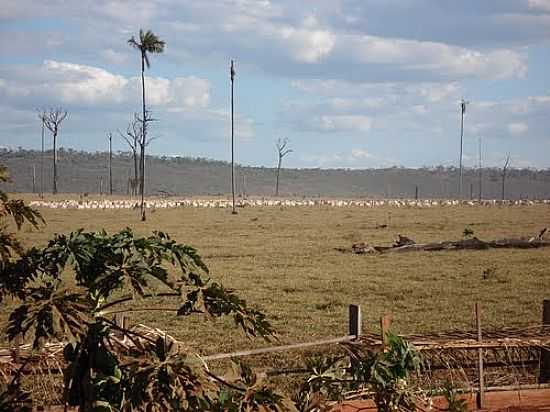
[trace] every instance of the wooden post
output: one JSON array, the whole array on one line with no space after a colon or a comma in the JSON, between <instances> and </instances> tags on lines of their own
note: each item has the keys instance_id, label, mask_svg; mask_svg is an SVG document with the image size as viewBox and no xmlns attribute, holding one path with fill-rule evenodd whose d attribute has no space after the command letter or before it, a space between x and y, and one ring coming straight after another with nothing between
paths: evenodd
<instances>
[{"instance_id":1,"label":"wooden post","mask_svg":"<svg viewBox=\"0 0 550 412\"><path fill-rule=\"evenodd\" d=\"M541 352L539 374L539 383L550 383L550 350L542 349ZM543 310L542 323L547 327L545 328L550 328L550 299L545 299L543 302Z\"/></svg>"},{"instance_id":2,"label":"wooden post","mask_svg":"<svg viewBox=\"0 0 550 412\"><path fill-rule=\"evenodd\" d=\"M362 332L362 320L361 309L360 305L349 304L349 318L348 335L354 336L354 341L357 341L359 339ZM360 363L353 355L350 355L350 361L351 373L354 374L354 371L359 367Z\"/></svg>"},{"instance_id":3,"label":"wooden post","mask_svg":"<svg viewBox=\"0 0 550 412\"><path fill-rule=\"evenodd\" d=\"M115 317L114 321L116 325L120 327L125 329L126 327L126 319L123 313L118 313L114 315L116 316Z\"/></svg>"},{"instance_id":4,"label":"wooden post","mask_svg":"<svg viewBox=\"0 0 550 412\"><path fill-rule=\"evenodd\" d=\"M362 322L361 309L360 305L351 304L349 307L349 335L353 335L357 339L359 338L362 332Z\"/></svg>"},{"instance_id":5,"label":"wooden post","mask_svg":"<svg viewBox=\"0 0 550 412\"><path fill-rule=\"evenodd\" d=\"M483 353L483 349L479 347L478 352L478 364L479 390L477 394L476 400L477 408L481 410L484 406L485 397L484 376ZM482 341L481 313L480 304L476 302L475 306L476 322L478 341L480 344Z\"/></svg>"},{"instance_id":6,"label":"wooden post","mask_svg":"<svg viewBox=\"0 0 550 412\"><path fill-rule=\"evenodd\" d=\"M388 333L390 329L392 320L391 315L387 314L384 314L380 321L382 342L383 348L386 348L387 344Z\"/></svg>"}]
</instances>

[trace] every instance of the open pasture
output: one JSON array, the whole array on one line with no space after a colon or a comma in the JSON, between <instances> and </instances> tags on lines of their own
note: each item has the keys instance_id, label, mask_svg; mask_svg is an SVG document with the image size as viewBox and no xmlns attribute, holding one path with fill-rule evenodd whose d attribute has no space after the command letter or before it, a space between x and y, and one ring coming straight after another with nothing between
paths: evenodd
<instances>
[{"instance_id":1,"label":"open pasture","mask_svg":"<svg viewBox=\"0 0 550 412\"><path fill-rule=\"evenodd\" d=\"M398 232L420 242L460 239L465 228L469 226L480 239L529 236L537 234L543 227L550 226L550 205L534 205L522 207L480 207L462 206L442 208L335 208L327 207L305 208L243 208L235 216L227 209L180 208L176 209L159 209L149 213L147 222L139 222L137 210L92 210L40 209L48 224L37 231L26 225L18 235L26 246L45 244L54 233L68 232L76 229L116 231L131 226L137 233L145 235L154 230L165 231L178 241L195 246L211 270L212 277L237 290L244 299L265 311L277 330L281 344L347 334L347 305L353 302L363 307L364 329L378 328L378 318L384 313L393 312L395 330L404 333L471 327L473 323L472 306L476 300L483 304L484 325L510 326L540 322L540 306L543 298L550 298L550 249L426 252L373 256L346 254L335 250L359 241L389 245ZM157 310L129 313L130 322L139 322L165 330L203 355L266 345L261 340L249 341L225 321L206 321L202 318L183 319ZM7 304L1 313L4 322L10 308ZM158 299L159 306L169 306L169 300Z\"/></svg>"}]
</instances>

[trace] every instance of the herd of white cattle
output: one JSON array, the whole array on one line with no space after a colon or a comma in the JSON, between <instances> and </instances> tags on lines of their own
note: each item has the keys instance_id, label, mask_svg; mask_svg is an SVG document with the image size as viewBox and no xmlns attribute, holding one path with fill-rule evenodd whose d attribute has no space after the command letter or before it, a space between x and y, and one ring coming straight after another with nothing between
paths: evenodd
<instances>
[{"instance_id":1,"label":"herd of white cattle","mask_svg":"<svg viewBox=\"0 0 550 412\"><path fill-rule=\"evenodd\" d=\"M407 208L419 208L465 206L529 206L539 204L550 205L550 200L451 200L418 200L410 199L352 200L322 199L302 199L298 200L284 199L269 199L260 198L256 199L240 199L235 203L238 208L249 207L334 207L339 208L348 207L369 208L384 207ZM29 202L32 207L41 208L64 209L131 209L138 208L140 204L138 200L120 200L104 199L102 200L73 200L51 201L40 200ZM162 209L183 207L190 208L232 208L232 200L224 199L149 199L144 202L147 209Z\"/></svg>"}]
</instances>

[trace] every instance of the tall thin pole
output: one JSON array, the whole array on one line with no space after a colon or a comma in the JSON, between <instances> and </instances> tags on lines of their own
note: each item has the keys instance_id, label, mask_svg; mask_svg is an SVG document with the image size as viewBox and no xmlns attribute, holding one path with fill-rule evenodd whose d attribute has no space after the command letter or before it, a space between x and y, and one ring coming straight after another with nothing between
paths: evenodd
<instances>
[{"instance_id":1,"label":"tall thin pole","mask_svg":"<svg viewBox=\"0 0 550 412\"><path fill-rule=\"evenodd\" d=\"M43 198L44 188L43 182L44 180L44 147L45 121L43 116L42 118L42 122L41 143L41 150L40 171L40 198Z\"/></svg>"},{"instance_id":2,"label":"tall thin pole","mask_svg":"<svg viewBox=\"0 0 550 412\"><path fill-rule=\"evenodd\" d=\"M36 193L36 168L34 163L33 162L32 169L32 192L33 194Z\"/></svg>"},{"instance_id":3,"label":"tall thin pole","mask_svg":"<svg viewBox=\"0 0 550 412\"><path fill-rule=\"evenodd\" d=\"M479 160L478 170L479 186L479 194L478 198L479 202L481 202L482 196L482 167L481 142L481 138L480 136L478 144Z\"/></svg>"},{"instance_id":4,"label":"tall thin pole","mask_svg":"<svg viewBox=\"0 0 550 412\"><path fill-rule=\"evenodd\" d=\"M141 221L146 221L146 215L144 199L145 183L145 157L146 133L147 120L146 117L145 94L144 65L145 67L145 49L141 49L142 55L142 71L141 75L142 79L142 116L143 114L142 123L142 127L141 154L140 158L141 164L141 182L140 186L141 192Z\"/></svg>"},{"instance_id":5,"label":"tall thin pole","mask_svg":"<svg viewBox=\"0 0 550 412\"><path fill-rule=\"evenodd\" d=\"M232 214L237 214L235 207L235 184L234 161L234 81L235 75L234 62L235 61L231 60L230 72L231 84L231 169L232 191Z\"/></svg>"},{"instance_id":6,"label":"tall thin pole","mask_svg":"<svg viewBox=\"0 0 550 412\"><path fill-rule=\"evenodd\" d=\"M459 170L459 174L460 174L459 178L458 197L462 199L463 177L463 166L462 162L463 158L463 141L464 119L464 115L466 108L467 103L463 98L460 103L461 107L461 126L460 143L460 147Z\"/></svg>"},{"instance_id":7,"label":"tall thin pole","mask_svg":"<svg viewBox=\"0 0 550 412\"><path fill-rule=\"evenodd\" d=\"M109 141L109 150L110 154L109 159L109 171L110 189L110 194L112 197L113 191L113 185L112 166L112 134L110 134Z\"/></svg>"}]
</instances>

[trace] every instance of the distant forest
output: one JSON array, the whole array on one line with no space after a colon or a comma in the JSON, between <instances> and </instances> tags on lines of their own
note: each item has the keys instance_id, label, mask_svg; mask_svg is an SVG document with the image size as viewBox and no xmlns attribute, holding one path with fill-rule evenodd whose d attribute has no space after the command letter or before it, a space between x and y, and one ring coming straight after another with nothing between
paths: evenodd
<instances>
[{"instance_id":1,"label":"distant forest","mask_svg":"<svg viewBox=\"0 0 550 412\"><path fill-rule=\"evenodd\" d=\"M458 174L457 167L439 167L414 169L398 167L379 169L281 169L280 195L285 197L396 198L414 198L418 192L418 198L457 198ZM146 194L151 195L225 195L231 192L230 173L230 163L200 158L146 156ZM109 191L108 172L108 153L100 152L91 153L62 148L58 152L59 171L58 188L59 192L97 194L102 190L104 194ZM40 190L40 151L19 149L19 150L0 150L0 163L8 167L13 183L1 185L3 189L14 192L33 192L33 165L35 176L35 192ZM526 198L531 199L550 198L550 170L517 169L512 168L506 172L505 198L510 199ZM276 168L240 166L236 167L237 193L241 196L273 196L275 190ZM124 195L128 193L128 181L132 171L132 159L129 153L119 152L113 155L113 194ZM486 199L500 199L502 188L502 170L485 167L482 171L482 196ZM479 169L466 169L464 173L463 198L477 198L479 193ZM52 151L45 152L44 173L44 192L52 192Z\"/></svg>"}]
</instances>

